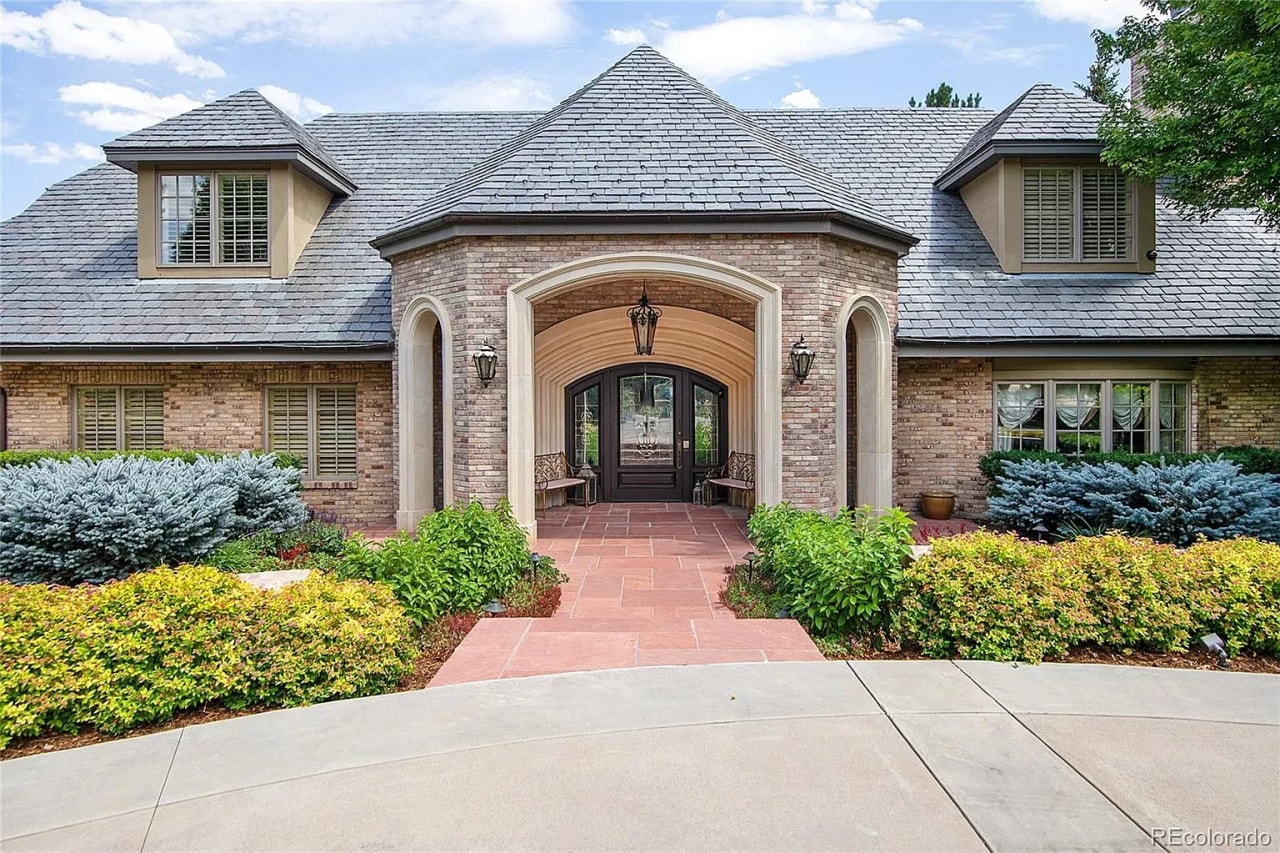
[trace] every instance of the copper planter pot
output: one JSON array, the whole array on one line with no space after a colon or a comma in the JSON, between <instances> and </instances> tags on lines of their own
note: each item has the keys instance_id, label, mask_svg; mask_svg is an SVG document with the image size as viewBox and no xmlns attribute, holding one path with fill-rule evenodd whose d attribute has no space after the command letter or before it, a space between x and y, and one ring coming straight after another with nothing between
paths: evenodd
<instances>
[{"instance_id":1,"label":"copper planter pot","mask_svg":"<svg viewBox=\"0 0 1280 853\"><path fill-rule=\"evenodd\" d=\"M932 520L949 520L953 515L955 508L955 493L943 491L921 492L920 499L921 514L926 518Z\"/></svg>"}]
</instances>

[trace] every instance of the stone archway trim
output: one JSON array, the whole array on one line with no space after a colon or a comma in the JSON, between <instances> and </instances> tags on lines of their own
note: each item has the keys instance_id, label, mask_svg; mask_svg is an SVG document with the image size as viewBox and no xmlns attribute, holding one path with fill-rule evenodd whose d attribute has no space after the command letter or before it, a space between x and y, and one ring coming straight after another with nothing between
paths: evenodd
<instances>
[{"instance_id":1,"label":"stone archway trim","mask_svg":"<svg viewBox=\"0 0 1280 853\"><path fill-rule=\"evenodd\" d=\"M442 335L442 434L443 497L445 507L453 504L453 462L452 371L448 368L452 363L452 339L448 314L441 303L432 296L420 295L410 301L402 317L396 338L398 381L398 447L399 499L396 520L398 528L410 530L434 508L434 436L433 419L434 391L434 352L432 335ZM418 464L424 454L425 465Z\"/></svg>"},{"instance_id":2,"label":"stone archway trim","mask_svg":"<svg viewBox=\"0 0 1280 853\"><path fill-rule=\"evenodd\" d=\"M597 256L573 261L544 271L511 286L507 292L508 470L508 496L517 520L532 535L537 535L534 508L533 459L535 452L535 405L533 307L538 302L590 282L660 276L707 286L755 303L755 410L757 470L757 501L770 504L781 500L781 461L782 287L743 270L711 260L669 253L639 252Z\"/></svg>"},{"instance_id":3,"label":"stone archway trim","mask_svg":"<svg viewBox=\"0 0 1280 853\"><path fill-rule=\"evenodd\" d=\"M857 503L871 505L879 512L893 505L892 394L892 331L884 307L874 295L863 293L848 298L836 318L836 506L848 504L848 452L857 453ZM847 325L854 322L857 339L857 448L848 449Z\"/></svg>"}]
</instances>

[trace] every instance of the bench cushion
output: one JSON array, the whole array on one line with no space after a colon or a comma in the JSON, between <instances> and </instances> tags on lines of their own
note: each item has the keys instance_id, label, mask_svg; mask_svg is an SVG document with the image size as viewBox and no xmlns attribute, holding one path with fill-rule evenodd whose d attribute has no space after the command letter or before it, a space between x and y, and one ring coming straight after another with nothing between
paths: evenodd
<instances>
[{"instance_id":1,"label":"bench cushion","mask_svg":"<svg viewBox=\"0 0 1280 853\"><path fill-rule=\"evenodd\" d=\"M754 489L754 484L741 479L729 478L715 478L707 480L707 482L714 485L739 490L750 491Z\"/></svg>"},{"instance_id":2,"label":"bench cushion","mask_svg":"<svg viewBox=\"0 0 1280 853\"><path fill-rule=\"evenodd\" d=\"M581 478L564 478L548 481L538 484L539 488L545 490L557 490L584 484L586 481Z\"/></svg>"}]
</instances>

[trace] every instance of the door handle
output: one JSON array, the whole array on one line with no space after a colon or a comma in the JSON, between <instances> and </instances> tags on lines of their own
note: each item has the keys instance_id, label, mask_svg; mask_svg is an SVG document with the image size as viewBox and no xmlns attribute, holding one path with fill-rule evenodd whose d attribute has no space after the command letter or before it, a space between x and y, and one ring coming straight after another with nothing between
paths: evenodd
<instances>
[{"instance_id":1,"label":"door handle","mask_svg":"<svg viewBox=\"0 0 1280 853\"><path fill-rule=\"evenodd\" d=\"M675 453L676 461L676 469L679 470L683 468L683 449L684 445L681 432L677 432L676 439Z\"/></svg>"}]
</instances>

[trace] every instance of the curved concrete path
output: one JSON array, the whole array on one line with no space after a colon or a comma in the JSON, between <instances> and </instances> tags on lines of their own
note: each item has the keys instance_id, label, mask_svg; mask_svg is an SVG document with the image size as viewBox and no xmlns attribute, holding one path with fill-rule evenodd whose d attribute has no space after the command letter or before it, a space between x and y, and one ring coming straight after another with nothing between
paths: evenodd
<instances>
[{"instance_id":1,"label":"curved concrete path","mask_svg":"<svg viewBox=\"0 0 1280 853\"><path fill-rule=\"evenodd\" d=\"M1017 666L974 662L795 662L613 670L475 683L274 712L0 764L0 817L4 850L549 849L839 849L964 850L1224 848L1251 836L1280 846L1280 677L1245 674L1072 665Z\"/></svg>"}]
</instances>

